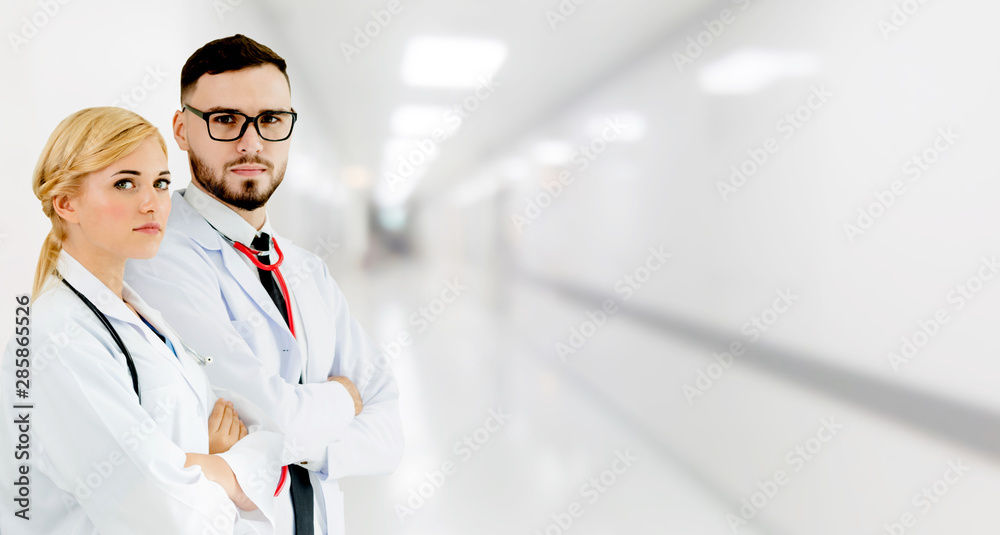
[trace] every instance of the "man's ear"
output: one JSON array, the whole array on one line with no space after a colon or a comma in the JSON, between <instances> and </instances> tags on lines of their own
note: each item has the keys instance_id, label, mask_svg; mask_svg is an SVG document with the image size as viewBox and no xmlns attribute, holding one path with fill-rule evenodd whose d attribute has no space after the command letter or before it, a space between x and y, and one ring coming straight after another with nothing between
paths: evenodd
<instances>
[{"instance_id":1,"label":"man's ear","mask_svg":"<svg viewBox=\"0 0 1000 535\"><path fill-rule=\"evenodd\" d=\"M188 151L189 147L186 137L186 125L184 119L184 111L180 110L175 112L172 123L172 129L174 138L181 150Z\"/></svg>"},{"instance_id":2,"label":"man's ear","mask_svg":"<svg viewBox=\"0 0 1000 535\"><path fill-rule=\"evenodd\" d=\"M52 198L53 207L56 214L69 223L78 223L79 219L78 214L75 209L75 201L66 195L57 195Z\"/></svg>"}]
</instances>

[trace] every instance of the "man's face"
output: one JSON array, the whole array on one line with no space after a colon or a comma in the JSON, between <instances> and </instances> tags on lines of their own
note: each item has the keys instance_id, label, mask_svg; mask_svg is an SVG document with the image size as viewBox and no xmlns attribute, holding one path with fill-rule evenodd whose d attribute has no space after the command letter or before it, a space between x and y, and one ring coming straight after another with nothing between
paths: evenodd
<instances>
[{"instance_id":1,"label":"man's face","mask_svg":"<svg viewBox=\"0 0 1000 535\"><path fill-rule=\"evenodd\" d=\"M251 211L264 205L282 180L287 163L290 140L274 142L261 139L253 125L248 123L245 133L239 140L224 142L211 139L206 122L188 109L175 113L173 129L174 136L180 148L188 152L193 179L219 200L236 208ZM274 65L265 65L212 75L207 74L199 78L184 104L206 113L224 110L235 110L253 117L265 111L291 111L290 92L286 78Z\"/></svg>"}]
</instances>

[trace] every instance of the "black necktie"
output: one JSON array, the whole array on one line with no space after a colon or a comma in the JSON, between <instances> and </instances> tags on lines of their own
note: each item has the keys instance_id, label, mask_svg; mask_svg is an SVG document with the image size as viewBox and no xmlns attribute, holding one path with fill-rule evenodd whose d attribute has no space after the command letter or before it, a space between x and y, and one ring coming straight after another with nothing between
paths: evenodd
<instances>
[{"instance_id":1,"label":"black necktie","mask_svg":"<svg viewBox=\"0 0 1000 535\"><path fill-rule=\"evenodd\" d=\"M307 469L297 464L289 464L288 468L289 476L289 488L295 520L295 535L313 535L313 492ZM285 298L272 272L267 270L258 268L258 275L263 286L282 315L287 325L288 319ZM266 253L270 251L270 236L263 232L252 240L251 247L255 250ZM258 260L265 265L271 265L267 255L258 255Z\"/></svg>"},{"instance_id":2,"label":"black necktie","mask_svg":"<svg viewBox=\"0 0 1000 535\"><path fill-rule=\"evenodd\" d=\"M288 319L285 299L277 282L272 272L261 268L257 268L260 281L281 314L287 325ZM258 260L263 264L270 265L268 252L270 251L270 236L263 232L252 240L251 245L252 249L265 253L257 256Z\"/></svg>"}]
</instances>

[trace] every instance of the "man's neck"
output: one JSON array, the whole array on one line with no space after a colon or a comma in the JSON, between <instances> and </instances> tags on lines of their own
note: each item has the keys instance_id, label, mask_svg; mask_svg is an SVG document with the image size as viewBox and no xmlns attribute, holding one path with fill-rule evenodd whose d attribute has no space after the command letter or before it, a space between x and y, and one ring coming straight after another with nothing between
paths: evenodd
<instances>
[{"instance_id":1,"label":"man's neck","mask_svg":"<svg viewBox=\"0 0 1000 535\"><path fill-rule=\"evenodd\" d=\"M251 211L245 210L225 202L208 191L199 183L195 180L191 180L191 186L195 187L202 192L216 200L237 214L255 229L259 231L263 226L266 220L266 210L265 205Z\"/></svg>"}]
</instances>

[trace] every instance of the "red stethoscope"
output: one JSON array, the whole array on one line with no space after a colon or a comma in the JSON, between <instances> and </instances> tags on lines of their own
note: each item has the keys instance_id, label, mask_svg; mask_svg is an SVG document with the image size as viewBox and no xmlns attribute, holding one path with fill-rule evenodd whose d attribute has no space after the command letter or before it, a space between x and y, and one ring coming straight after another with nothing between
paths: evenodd
<instances>
[{"instance_id":1,"label":"red stethoscope","mask_svg":"<svg viewBox=\"0 0 1000 535\"><path fill-rule=\"evenodd\" d=\"M263 254L263 251L258 251L248 247L238 242L231 242L235 248L248 257L257 268L273 272L277 279L284 299L289 330L295 337L294 323L292 313L290 296L284 279L279 269L283 261L283 255L276 241L272 237L271 241L278 256L277 261L270 265L264 264L259 260L257 255Z\"/></svg>"},{"instance_id":2,"label":"red stethoscope","mask_svg":"<svg viewBox=\"0 0 1000 535\"><path fill-rule=\"evenodd\" d=\"M278 257L276 262L270 265L262 263L258 258L258 255L264 253L248 247L238 242L226 238L236 249L248 257L257 268L274 273L278 281L285 303L286 313L288 320L288 326L294 338L295 333L290 295L283 277L278 267L283 263L283 255L276 241L272 237L271 242ZM288 470L288 466L282 466L281 473L277 487L274 494L275 497L279 495L287 478Z\"/></svg>"}]
</instances>

